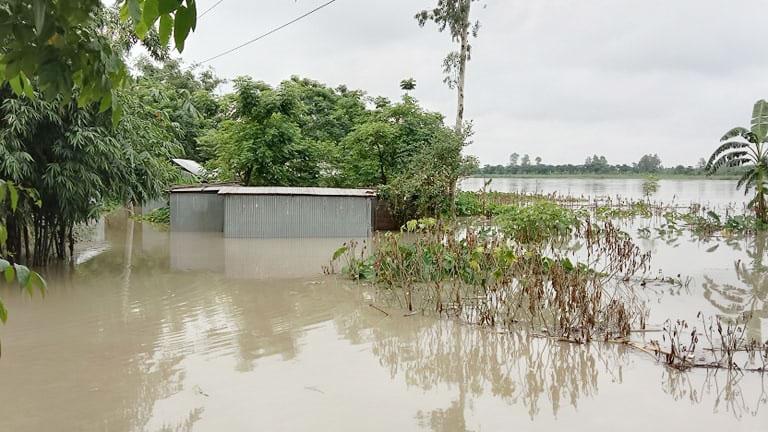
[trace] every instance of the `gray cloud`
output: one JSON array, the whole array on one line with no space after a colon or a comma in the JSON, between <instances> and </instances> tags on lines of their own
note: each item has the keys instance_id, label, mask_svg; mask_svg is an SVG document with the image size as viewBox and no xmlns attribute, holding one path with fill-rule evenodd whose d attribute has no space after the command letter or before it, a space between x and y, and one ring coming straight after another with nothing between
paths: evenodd
<instances>
[{"instance_id":1,"label":"gray cloud","mask_svg":"<svg viewBox=\"0 0 768 432\"><path fill-rule=\"evenodd\" d=\"M551 162L580 162L588 154L599 153L616 162L633 162L646 152L659 153L666 164L692 164L712 149L723 131L734 125L747 123L753 101L768 94L767 63L762 47L768 31L762 20L764 0L487 0L487 8L476 9L483 26L469 68L467 90L467 117L475 121L475 143L467 150L480 157L483 163L504 163L511 152L536 154ZM442 84L441 60L452 46L448 34L439 34L433 27L419 28L413 18L415 11L434 4L435 0L339 0L332 6L272 36L211 63L218 73L228 78L244 74L275 83L295 73L334 85L342 84L392 98L399 97L399 80L414 76L419 84L414 95L431 109L443 112L449 120L455 115L455 94ZM189 62L202 60L291 19L320 4L322 0L226 0L201 21L182 58ZM215 0L199 0L201 11Z\"/></svg>"}]
</instances>

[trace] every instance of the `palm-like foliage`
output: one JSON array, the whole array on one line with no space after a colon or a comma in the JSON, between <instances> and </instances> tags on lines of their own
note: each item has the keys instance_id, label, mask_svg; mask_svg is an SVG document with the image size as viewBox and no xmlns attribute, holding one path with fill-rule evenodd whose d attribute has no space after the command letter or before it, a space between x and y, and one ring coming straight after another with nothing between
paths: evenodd
<instances>
[{"instance_id":1,"label":"palm-like foliage","mask_svg":"<svg viewBox=\"0 0 768 432\"><path fill-rule=\"evenodd\" d=\"M738 167L746 167L745 171L737 184L737 188L744 188L746 194L755 189L755 196L749 203L749 208L753 209L760 220L768 223L768 206L766 202L766 192L768 186L768 103L764 100L758 100L754 106L750 128L736 127L727 132L721 139L722 144L713 152L706 166L707 173L712 174L723 168Z\"/></svg>"}]
</instances>

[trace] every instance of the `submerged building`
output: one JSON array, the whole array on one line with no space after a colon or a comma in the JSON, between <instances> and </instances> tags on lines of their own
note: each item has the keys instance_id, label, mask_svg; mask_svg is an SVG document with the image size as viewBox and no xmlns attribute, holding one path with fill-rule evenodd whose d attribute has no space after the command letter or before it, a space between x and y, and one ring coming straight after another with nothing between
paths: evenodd
<instances>
[{"instance_id":1,"label":"submerged building","mask_svg":"<svg viewBox=\"0 0 768 432\"><path fill-rule=\"evenodd\" d=\"M343 237L356 238L369 236L376 227L377 191L370 189L351 189L300 187L249 187L212 185L208 186L180 187L172 189L170 199L172 232L222 232L225 238L300 238Z\"/></svg>"}]
</instances>

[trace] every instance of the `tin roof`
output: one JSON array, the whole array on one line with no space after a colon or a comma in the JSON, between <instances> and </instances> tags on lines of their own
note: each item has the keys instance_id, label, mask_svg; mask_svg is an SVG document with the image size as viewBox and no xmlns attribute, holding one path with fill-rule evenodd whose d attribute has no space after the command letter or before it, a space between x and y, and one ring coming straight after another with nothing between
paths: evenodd
<instances>
[{"instance_id":1,"label":"tin roof","mask_svg":"<svg viewBox=\"0 0 768 432\"><path fill-rule=\"evenodd\" d=\"M201 176L205 175L206 171L203 166L195 161L186 159L181 159L175 158L177 159L171 159L173 162L188 172L192 174L197 176Z\"/></svg>"},{"instance_id":2,"label":"tin roof","mask_svg":"<svg viewBox=\"0 0 768 432\"><path fill-rule=\"evenodd\" d=\"M204 192L217 193L224 187L220 185L212 185L208 186L204 185L202 186L175 186L170 189L171 193L179 193L200 192Z\"/></svg>"},{"instance_id":3,"label":"tin roof","mask_svg":"<svg viewBox=\"0 0 768 432\"><path fill-rule=\"evenodd\" d=\"M219 194L224 195L297 195L320 196L336 196L359 197L376 197L376 191L372 189L356 189L334 188L308 187L242 187L231 186L227 187L223 187L219 190Z\"/></svg>"}]
</instances>

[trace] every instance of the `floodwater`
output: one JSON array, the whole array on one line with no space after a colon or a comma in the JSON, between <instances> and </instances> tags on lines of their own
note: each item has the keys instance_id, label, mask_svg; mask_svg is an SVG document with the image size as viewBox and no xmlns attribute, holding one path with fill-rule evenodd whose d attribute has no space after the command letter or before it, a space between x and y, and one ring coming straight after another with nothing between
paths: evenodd
<instances>
[{"instance_id":1,"label":"floodwater","mask_svg":"<svg viewBox=\"0 0 768 432\"><path fill-rule=\"evenodd\" d=\"M619 179L599 178L558 178L554 177L532 178L498 177L491 180L488 190L503 192L511 192L567 195L577 197L602 198L606 197L631 199L635 200L644 199L642 184L645 180L624 178ZM683 205L697 203L707 206L720 207L731 204L741 207L748 201L742 191L735 190L736 181L719 179L661 179L659 183L659 188L652 199L668 204L676 203ZM479 192L487 179L479 178L467 178L461 182L460 189Z\"/></svg>"},{"instance_id":2,"label":"floodwater","mask_svg":"<svg viewBox=\"0 0 768 432\"><path fill-rule=\"evenodd\" d=\"M3 351L0 366L0 431L368 431L623 430L768 431L768 379L760 374L697 370L684 373L668 369L647 354L614 344L577 345L496 332L444 319L404 315L388 307L389 316L369 306L374 294L371 288L324 275L321 269L342 240L227 240L219 236L167 233L119 217L97 227L94 240L82 244L75 269L48 269L49 293L44 299L27 297L6 286L0 289L10 311L9 324L0 328ZM681 314L691 319L698 310L730 314L752 309L757 317L749 325L750 333L766 339L768 280L762 260L766 251L765 238L706 243L687 237L671 240L647 240L642 245L655 251L654 272L692 277L685 287L648 283L648 299L653 299L651 324Z\"/></svg>"}]
</instances>

